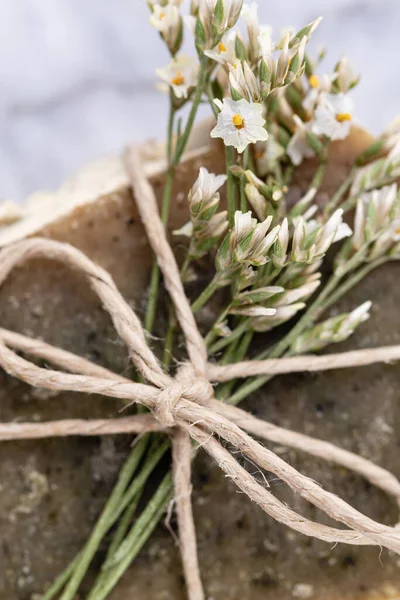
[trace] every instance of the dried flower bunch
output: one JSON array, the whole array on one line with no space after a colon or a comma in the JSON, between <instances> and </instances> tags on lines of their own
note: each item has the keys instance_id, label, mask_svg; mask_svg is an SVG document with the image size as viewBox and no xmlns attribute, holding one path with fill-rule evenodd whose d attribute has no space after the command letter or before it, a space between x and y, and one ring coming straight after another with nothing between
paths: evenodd
<instances>
[{"instance_id":1,"label":"dried flower bunch","mask_svg":"<svg viewBox=\"0 0 400 600\"><path fill-rule=\"evenodd\" d=\"M275 333L273 346L264 335L265 348L256 359L276 358L315 352L352 335L369 316L371 303L367 300L347 314L326 313L339 299L373 269L400 257L400 198L396 182L400 174L400 127L397 121L357 158L349 176L323 207L314 202L326 171L330 143L347 138L355 115L350 93L359 80L346 58L339 61L332 73L321 73L322 52L314 60L307 55L307 44L322 19L317 19L297 32L289 29L273 40L270 27L259 23L256 4L243 4L243 0L192 0L190 14L182 16L180 0L149 1L151 25L158 30L172 57L169 65L156 71L170 95L167 152L168 165L161 216L167 226L175 168L182 159L200 104L207 103L216 119L210 136L222 140L226 156L226 173L212 174L202 167L187 197L190 221L174 235L187 237L187 252L180 273L183 284L192 278L196 262L208 256L215 266L210 282L190 306L196 316L222 288L226 300L205 338L209 360L225 365L245 360L255 336L287 324ZM113 511L123 515L100 574L88 599L105 599L153 531L169 500L164 481L131 528L131 522L146 481L168 446L154 434L138 442L87 546L42 599L51 600L63 587L62 600L73 600L102 537L115 520ZM267 382L271 375L256 375L241 382L233 381L217 385L216 398L234 405ZM294 169L310 158L316 159L316 170L309 188L294 206L287 200ZM145 327L150 334L153 330L161 275L155 261L150 284ZM163 359L165 371L173 368L178 325L171 305ZM193 40L194 56L187 56L180 53L185 32ZM191 600L204 598L197 585L191 587ZM221 209L220 191L225 190L227 209ZM181 108L190 105L186 123L180 115ZM140 461L143 467L127 486ZM325 258L330 249L334 254L333 263ZM331 270L330 278L321 275Z\"/></svg>"}]
</instances>

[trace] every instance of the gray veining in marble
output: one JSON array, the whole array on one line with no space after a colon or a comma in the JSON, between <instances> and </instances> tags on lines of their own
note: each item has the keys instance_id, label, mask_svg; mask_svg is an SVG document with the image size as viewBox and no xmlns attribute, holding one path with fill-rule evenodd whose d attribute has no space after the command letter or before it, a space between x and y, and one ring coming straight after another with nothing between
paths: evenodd
<instances>
[{"instance_id":1,"label":"gray veining in marble","mask_svg":"<svg viewBox=\"0 0 400 600\"><path fill-rule=\"evenodd\" d=\"M142 140L147 137L164 138L166 99L155 88L156 77L153 70L167 61L167 54L161 42L148 23L148 9L144 0L0 0L0 20L2 27L0 44L0 196L19 200L36 189L54 188L67 176L87 161L104 154L118 152L127 140ZM278 28L289 25L300 27L321 14L326 18L314 40L316 45L324 43L329 47L328 66L344 53L348 54L363 75L362 82L354 94L359 120L375 133L400 111L400 74L396 63L400 52L400 0L259 0L261 19Z\"/></svg>"}]
</instances>

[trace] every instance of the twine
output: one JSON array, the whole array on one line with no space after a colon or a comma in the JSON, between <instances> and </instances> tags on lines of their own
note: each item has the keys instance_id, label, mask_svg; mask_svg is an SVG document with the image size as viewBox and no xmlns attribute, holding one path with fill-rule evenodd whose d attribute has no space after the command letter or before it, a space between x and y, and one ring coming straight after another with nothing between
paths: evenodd
<instances>
[{"instance_id":1,"label":"twine","mask_svg":"<svg viewBox=\"0 0 400 600\"><path fill-rule=\"evenodd\" d=\"M189 600L204 600L196 549L196 539L191 502L191 439L203 448L217 463L223 472L253 501L276 520L303 534L334 543L340 542L358 545L377 545L400 553L400 529L381 524L369 518L292 467L249 435L301 450L309 454L343 466L359 474L394 498L400 506L400 482L389 472L366 459L327 442L285 429L256 418L241 409L219 402L214 397L211 382L223 382L237 377L331 369L398 360L400 356L400 346L357 351L319 357L309 356L259 361L247 361L225 366L208 363L206 349L183 289L177 265L160 219L154 191L145 177L138 148L132 147L126 153L126 163L140 215L161 270L186 342L188 361L179 369L175 379L165 373L147 343L142 325L134 312L122 297L108 273L71 245L40 238L27 239L8 246L0 252L0 286L15 268L34 258L55 260L83 273L111 317L116 330L127 346L131 360L147 383L136 383L71 353L7 330L0 330L0 366L9 374L33 386L58 391L74 391L116 398L144 405L151 413L115 419L79 420L70 419L46 423L16 423L0 424L0 440L72 435L102 435L114 433L141 433L147 431L166 431L172 439L173 476L181 553ZM295 492L338 522L345 525L346 529L323 525L305 518L277 499L233 458L237 451L258 467L273 473ZM45 360L66 371L45 369L19 356L17 350ZM226 449L224 441L233 447L233 454Z\"/></svg>"}]
</instances>

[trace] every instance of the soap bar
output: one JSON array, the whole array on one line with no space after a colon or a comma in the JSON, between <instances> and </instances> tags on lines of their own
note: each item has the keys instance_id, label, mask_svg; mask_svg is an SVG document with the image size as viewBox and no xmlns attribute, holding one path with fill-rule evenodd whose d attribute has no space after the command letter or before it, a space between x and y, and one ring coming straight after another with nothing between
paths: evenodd
<instances>
[{"instance_id":1,"label":"soap bar","mask_svg":"<svg viewBox=\"0 0 400 600\"><path fill-rule=\"evenodd\" d=\"M199 545L199 557L207 596L216 600L228 598L246 600L305 598L357 598L364 599L397 597L400 580L395 558L374 548L328 545L295 533L274 522L234 488L201 452L194 468L194 506ZM126 436L106 436L102 438L66 438L0 443L0 600L32 598L44 590L82 547L111 489L132 440ZM73 244L110 272L120 290L141 317L144 312L152 257L120 157L110 157L85 168L55 193L39 193L29 200L13 222L0 223L0 247L28 236L39 235ZM398 456L400 409L398 398L400 374L397 366L376 365L361 369L279 377L243 403L243 407L270 421L335 443L370 458L400 476ZM131 373L127 352L98 301L80 275L60 265L40 259L16 270L0 290L0 317L2 326L62 347L127 376ZM33 389L0 372L0 421L115 417L123 403L100 397ZM169 531L161 525L110 597L119 600L126 598L183 600L185 596L179 554ZM374 302L372 317L353 338L337 349L400 343L397 324L400 290L395 285L397 265L393 264L373 274L341 302L340 311L353 308L368 298ZM392 523L397 519L396 508L384 495L347 471L287 449L270 446L287 461L378 521ZM186 195L201 165L218 174L224 170L222 147L208 144L208 136L199 130L182 165L177 169L169 230L177 229L187 221ZM349 172L355 156L372 142L369 134L355 128L347 140L332 145L327 173L317 201L323 204ZM142 149L146 154L145 168L160 201L165 168L162 148L151 144ZM308 517L328 522L316 510L294 495L273 477L268 478L273 492ZM290 192L295 201L305 192L317 165L310 160L296 172ZM162 325L168 311L162 305L157 324ZM170 237L179 255L181 242ZM94 562L87 586L98 568Z\"/></svg>"}]
</instances>

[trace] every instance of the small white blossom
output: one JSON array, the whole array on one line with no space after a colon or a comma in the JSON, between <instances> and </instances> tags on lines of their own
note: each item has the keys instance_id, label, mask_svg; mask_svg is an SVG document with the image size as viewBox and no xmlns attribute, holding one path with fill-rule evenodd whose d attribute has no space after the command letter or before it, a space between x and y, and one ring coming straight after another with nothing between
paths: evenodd
<instances>
[{"instance_id":1,"label":"small white blossom","mask_svg":"<svg viewBox=\"0 0 400 600\"><path fill-rule=\"evenodd\" d=\"M250 4L244 4L242 10L242 16L246 24L248 37L248 55L251 62L255 64L260 56L260 47L258 38L260 34L260 28L258 16L258 7L257 3L253 2Z\"/></svg>"},{"instance_id":2,"label":"small white blossom","mask_svg":"<svg viewBox=\"0 0 400 600\"><path fill-rule=\"evenodd\" d=\"M256 103L251 103L244 99L238 101L234 101L229 98L224 98L223 102L217 100L213 100L220 110L217 120L217 124L211 132L211 137L216 138L222 138L226 146L234 146L241 154L249 144L259 141L266 141L268 138L268 133L264 127L265 121L262 115L263 105Z\"/></svg>"},{"instance_id":3,"label":"small white blossom","mask_svg":"<svg viewBox=\"0 0 400 600\"><path fill-rule=\"evenodd\" d=\"M201 167L199 171L199 175L192 187L189 193L188 197L190 205L196 205L199 203L210 203L215 197L217 192L226 181L227 177L226 175L218 175L211 173L210 174L206 168Z\"/></svg>"},{"instance_id":4,"label":"small white blossom","mask_svg":"<svg viewBox=\"0 0 400 600\"><path fill-rule=\"evenodd\" d=\"M255 266L266 264L270 259L268 255L269 250L276 241L280 226L278 225L268 232L272 220L271 216L259 223L252 215L250 211L244 213L241 211L236 211L234 217L234 226L221 245L218 252L216 262L218 271L224 276L224 281L227 279L226 274L237 272L237 268L244 269L250 265ZM247 271L245 275L246 281L249 283L252 278L252 273Z\"/></svg>"},{"instance_id":5,"label":"small white blossom","mask_svg":"<svg viewBox=\"0 0 400 600\"><path fill-rule=\"evenodd\" d=\"M328 319L307 330L302 335L298 336L292 346L293 353L300 354L318 351L330 344L340 342L346 339L352 335L359 325L366 321L370 316L369 311L371 307L371 302L367 301L349 313L344 313Z\"/></svg>"},{"instance_id":6,"label":"small white blossom","mask_svg":"<svg viewBox=\"0 0 400 600\"><path fill-rule=\"evenodd\" d=\"M270 316L265 316L255 317L251 322L249 326L256 332L265 332L270 330L284 322L289 320L294 317L297 313L305 307L305 303L301 302L290 305L280 306L276 308L275 314Z\"/></svg>"},{"instance_id":7,"label":"small white blossom","mask_svg":"<svg viewBox=\"0 0 400 600\"><path fill-rule=\"evenodd\" d=\"M273 308L269 308L260 306L239 306L237 307L233 307L229 309L229 313L232 314L251 317L261 317L272 316L276 314L277 310Z\"/></svg>"},{"instance_id":8,"label":"small white blossom","mask_svg":"<svg viewBox=\"0 0 400 600\"><path fill-rule=\"evenodd\" d=\"M329 93L332 91L333 83L337 77L337 73L331 74L333 75L323 74L320 76L313 74L309 77L308 81L310 86L310 88L305 97L303 101L303 107L311 117L314 113L314 111L318 103L319 97L322 92Z\"/></svg>"},{"instance_id":9,"label":"small white blossom","mask_svg":"<svg viewBox=\"0 0 400 600\"><path fill-rule=\"evenodd\" d=\"M212 50L207 50L203 53L216 62L226 67L229 65L236 66L239 64L239 60L237 59L235 47L236 33L230 31L227 36L220 41Z\"/></svg>"},{"instance_id":10,"label":"small white blossom","mask_svg":"<svg viewBox=\"0 0 400 600\"><path fill-rule=\"evenodd\" d=\"M274 83L275 87L286 85L290 83L304 72L304 67L303 67L305 52L305 47L308 40L306 36L301 39L299 43L290 48L290 34L287 34L283 42L281 52L276 65L276 69ZM297 67L293 72L293 66L297 61Z\"/></svg>"},{"instance_id":11,"label":"small white blossom","mask_svg":"<svg viewBox=\"0 0 400 600\"><path fill-rule=\"evenodd\" d=\"M293 235L292 248L292 260L296 262L302 262L311 263L321 258L325 255L331 244L344 238L351 235L352 231L347 225L343 223L343 209L337 209L325 224L321 225L317 221L313 220L306 222L302 216L297 219Z\"/></svg>"},{"instance_id":12,"label":"small white blossom","mask_svg":"<svg viewBox=\"0 0 400 600\"><path fill-rule=\"evenodd\" d=\"M375 190L369 193L364 193L360 198L357 203L354 222L354 234L352 240L353 247L358 250L366 243L372 241L376 241L372 250L373 257L384 254L394 243L398 241L400 232L399 224L400 218L400 209L398 199L398 189L396 183L390 186L385 186L379 190Z\"/></svg>"},{"instance_id":13,"label":"small white blossom","mask_svg":"<svg viewBox=\"0 0 400 600\"><path fill-rule=\"evenodd\" d=\"M284 292L278 301L275 306L278 307L287 305L291 305L295 303L300 300L308 299L316 290L320 285L321 282L319 278L313 278L302 285L294 289L289 289Z\"/></svg>"},{"instance_id":14,"label":"small white blossom","mask_svg":"<svg viewBox=\"0 0 400 600\"><path fill-rule=\"evenodd\" d=\"M246 99L250 102L261 102L262 98L258 81L246 60L233 65L229 65L229 81L231 86L239 96Z\"/></svg>"},{"instance_id":15,"label":"small white blossom","mask_svg":"<svg viewBox=\"0 0 400 600\"><path fill-rule=\"evenodd\" d=\"M332 140L340 140L345 138L349 135L352 119L353 105L350 99L342 93L336 94L330 94L322 92L319 97L318 105L315 112L315 122L313 123L312 130L316 135L325 135Z\"/></svg>"},{"instance_id":16,"label":"small white blossom","mask_svg":"<svg viewBox=\"0 0 400 600\"><path fill-rule=\"evenodd\" d=\"M243 0L222 0L222 6L218 3L219 12L216 14L217 0L200 0L192 14L184 18L185 22L196 37L196 20L199 19L202 31L202 35L196 38L196 45L204 50L209 50L217 45L220 41L225 32L232 28L236 23L239 17L242 8ZM197 12L197 16L193 15Z\"/></svg>"},{"instance_id":17,"label":"small white blossom","mask_svg":"<svg viewBox=\"0 0 400 600\"><path fill-rule=\"evenodd\" d=\"M397 146L400 141L400 115L398 115L389 125L383 132L381 138L384 143L384 150L390 151Z\"/></svg>"},{"instance_id":18,"label":"small white blossom","mask_svg":"<svg viewBox=\"0 0 400 600\"><path fill-rule=\"evenodd\" d=\"M369 312L372 305L372 301L367 301L349 313L347 317L341 327L342 333L346 332L346 337L352 333L359 324L368 320L370 316Z\"/></svg>"},{"instance_id":19,"label":"small white blossom","mask_svg":"<svg viewBox=\"0 0 400 600\"><path fill-rule=\"evenodd\" d=\"M263 59L269 59L272 54L273 50L272 35L272 28L269 26L260 26L259 33L257 37L257 42L258 40L260 54Z\"/></svg>"},{"instance_id":20,"label":"small white blossom","mask_svg":"<svg viewBox=\"0 0 400 600\"><path fill-rule=\"evenodd\" d=\"M346 238L352 236L353 232L349 225L345 222L341 222L338 227L332 243L335 243L340 241Z\"/></svg>"},{"instance_id":21,"label":"small white blossom","mask_svg":"<svg viewBox=\"0 0 400 600\"><path fill-rule=\"evenodd\" d=\"M337 75L336 82L339 92L346 93L351 89L357 84L359 80L359 76L355 72L347 57L343 57L338 64L336 68L336 73Z\"/></svg>"},{"instance_id":22,"label":"small white blossom","mask_svg":"<svg viewBox=\"0 0 400 600\"><path fill-rule=\"evenodd\" d=\"M156 29L162 33L166 33L170 29L174 28L178 25L180 21L180 17L178 7L170 2L163 6L156 4L154 5L152 13L150 17L150 22Z\"/></svg>"},{"instance_id":23,"label":"small white blossom","mask_svg":"<svg viewBox=\"0 0 400 600\"><path fill-rule=\"evenodd\" d=\"M272 259L273 262L276 267L281 268L285 265L287 258L287 252L289 240L289 232L288 219L285 217L282 222L273 250Z\"/></svg>"},{"instance_id":24,"label":"small white blossom","mask_svg":"<svg viewBox=\"0 0 400 600\"><path fill-rule=\"evenodd\" d=\"M150 23L160 32L168 47L173 54L179 49L180 43L182 22L178 7L175 3L171 1L164 5L155 4L150 18Z\"/></svg>"},{"instance_id":25,"label":"small white blossom","mask_svg":"<svg viewBox=\"0 0 400 600\"><path fill-rule=\"evenodd\" d=\"M307 142L307 132L309 132L311 128L311 123L305 123L295 114L293 118L296 125L296 129L287 146L287 153L293 164L297 166L301 164L305 158L311 158L316 155Z\"/></svg>"},{"instance_id":26,"label":"small white blossom","mask_svg":"<svg viewBox=\"0 0 400 600\"><path fill-rule=\"evenodd\" d=\"M227 215L227 211L217 212L220 200L219 188L224 184L227 178L226 175L217 175L210 173L204 167L200 167L199 176L189 192L188 196L190 216L190 221L184 225L181 229L174 231L174 234L189 237L190 241L188 253L191 259L197 259L201 257L211 249L226 230L228 226Z\"/></svg>"},{"instance_id":27,"label":"small white blossom","mask_svg":"<svg viewBox=\"0 0 400 600\"><path fill-rule=\"evenodd\" d=\"M276 166L278 162L285 154L285 149L276 140L273 136L270 136L267 142L260 142L256 144L255 159L258 173L263 177L273 170Z\"/></svg>"},{"instance_id":28,"label":"small white blossom","mask_svg":"<svg viewBox=\"0 0 400 600\"><path fill-rule=\"evenodd\" d=\"M179 55L173 59L165 68L156 70L156 72L160 77L160 78L171 86L177 98L187 98L190 89L194 88L196 86L198 77L198 62L192 57L184 55Z\"/></svg>"},{"instance_id":29,"label":"small white blossom","mask_svg":"<svg viewBox=\"0 0 400 600\"><path fill-rule=\"evenodd\" d=\"M245 190L246 196L252 208L257 216L259 220L264 220L267 206L267 202L264 196L260 193L255 185L251 183L247 183L245 186Z\"/></svg>"}]
</instances>

